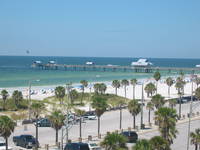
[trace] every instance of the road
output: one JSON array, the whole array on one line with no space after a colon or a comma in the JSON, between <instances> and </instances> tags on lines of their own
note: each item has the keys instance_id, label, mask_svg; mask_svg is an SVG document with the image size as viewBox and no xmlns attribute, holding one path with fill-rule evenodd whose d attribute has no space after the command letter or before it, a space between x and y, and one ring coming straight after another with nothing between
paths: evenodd
<instances>
[{"instance_id":1,"label":"road","mask_svg":"<svg viewBox=\"0 0 200 150\"><path fill-rule=\"evenodd\" d=\"M117 109L116 111L112 111L106 112L102 115L101 120L101 133L104 134L108 131L114 131L119 129L119 112ZM39 127L39 140L41 145L44 146L45 144L49 144L51 145L55 144L55 133L54 129L46 127ZM83 138L87 138L89 134L90 135L97 135L97 120L87 120L82 126L82 132ZM173 145L173 149L178 148L184 148L186 143L187 124L183 124L178 126L178 128L180 131L178 136ZM24 126L17 126L14 132L10 137L9 139L10 145L14 146L12 142L12 138L14 135L27 134L31 134L35 136L35 129L34 125L28 125L26 130L24 130ZM128 127L132 127L132 117L128 110L123 110L122 129L127 129ZM73 140L77 140L79 135L79 125L77 124L72 127L69 132L69 138ZM189 104L187 103L182 105L182 114L186 115L189 111ZM144 123L148 125L148 111L144 106ZM152 133L144 134L139 137L141 138L149 138L159 133L155 132L154 132ZM196 122L192 122L192 129L199 128L200 126L200 121L194 121ZM136 125L140 126L140 113L136 118ZM194 111L196 112L200 112L200 107L199 107ZM59 133L59 139L61 139L61 130ZM152 121L153 116L153 112L150 114L152 114L151 119ZM178 109L178 104L176 107L177 111ZM195 104L200 103L200 102L195 102Z\"/></svg>"}]
</instances>

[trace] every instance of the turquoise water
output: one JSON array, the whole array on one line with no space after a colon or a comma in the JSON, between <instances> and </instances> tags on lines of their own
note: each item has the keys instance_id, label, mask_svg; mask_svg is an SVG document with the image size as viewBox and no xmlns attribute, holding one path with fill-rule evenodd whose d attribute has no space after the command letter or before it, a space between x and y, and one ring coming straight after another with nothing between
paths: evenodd
<instances>
[{"instance_id":1,"label":"turquoise water","mask_svg":"<svg viewBox=\"0 0 200 150\"><path fill-rule=\"evenodd\" d=\"M39 60L45 63L51 60L55 60L59 64L85 64L86 61L92 61L96 63L94 64L101 65L106 65L108 64L125 66L130 65L132 61L135 61L139 58L106 58L84 57L43 57L21 56L0 56L0 88L5 87L14 87L27 86L29 80L34 80L39 78L40 82L35 82L31 83L35 86L46 85L53 85L64 84L68 82L78 83L84 79L90 81L111 81L115 79L123 79L140 78L151 77L152 74L141 73L125 72L121 71L121 72L105 72L95 71L97 72L91 71L75 71L53 70L46 70L32 69L30 66L34 61ZM155 66L164 67L193 67L197 64L200 64L200 59L168 59L148 58ZM171 75L175 75L177 73L173 71ZM162 75L170 75L163 72Z\"/></svg>"}]
</instances>

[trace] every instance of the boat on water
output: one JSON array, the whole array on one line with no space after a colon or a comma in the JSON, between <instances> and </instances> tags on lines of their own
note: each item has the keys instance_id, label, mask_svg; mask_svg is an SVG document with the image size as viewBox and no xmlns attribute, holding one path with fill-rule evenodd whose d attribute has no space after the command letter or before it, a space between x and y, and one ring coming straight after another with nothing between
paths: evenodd
<instances>
[{"instance_id":1,"label":"boat on water","mask_svg":"<svg viewBox=\"0 0 200 150\"><path fill-rule=\"evenodd\" d=\"M139 59L138 61L134 62L131 63L132 66L137 67L149 67L153 65L153 64L146 59Z\"/></svg>"},{"instance_id":2,"label":"boat on water","mask_svg":"<svg viewBox=\"0 0 200 150\"><path fill-rule=\"evenodd\" d=\"M199 68L200 68L200 64L199 64L197 65L195 66Z\"/></svg>"},{"instance_id":3,"label":"boat on water","mask_svg":"<svg viewBox=\"0 0 200 150\"><path fill-rule=\"evenodd\" d=\"M86 62L86 65L94 65L94 62L90 61Z\"/></svg>"}]
</instances>

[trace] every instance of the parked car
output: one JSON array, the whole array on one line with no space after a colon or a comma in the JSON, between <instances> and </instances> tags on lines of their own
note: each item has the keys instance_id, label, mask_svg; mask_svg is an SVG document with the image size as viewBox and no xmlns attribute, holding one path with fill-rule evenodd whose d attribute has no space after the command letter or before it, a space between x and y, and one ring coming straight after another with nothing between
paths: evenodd
<instances>
[{"instance_id":1,"label":"parked car","mask_svg":"<svg viewBox=\"0 0 200 150\"><path fill-rule=\"evenodd\" d=\"M101 147L98 145L96 144L98 143L90 142L88 143L89 149L90 150L101 150Z\"/></svg>"},{"instance_id":2,"label":"parked car","mask_svg":"<svg viewBox=\"0 0 200 150\"><path fill-rule=\"evenodd\" d=\"M4 139L2 138L0 138L0 150L6 150L6 144ZM8 150L12 150L12 147L8 146Z\"/></svg>"},{"instance_id":3,"label":"parked car","mask_svg":"<svg viewBox=\"0 0 200 150\"><path fill-rule=\"evenodd\" d=\"M38 127L51 127L52 125L49 119L45 118L44 118L42 120L41 118L38 122L37 121ZM36 126L36 123L35 124Z\"/></svg>"},{"instance_id":4,"label":"parked car","mask_svg":"<svg viewBox=\"0 0 200 150\"><path fill-rule=\"evenodd\" d=\"M25 119L22 121L22 125L27 124L31 124L37 121L35 120L37 119Z\"/></svg>"},{"instance_id":5,"label":"parked car","mask_svg":"<svg viewBox=\"0 0 200 150\"><path fill-rule=\"evenodd\" d=\"M86 143L68 143L67 145L66 143L64 150L90 150L88 144Z\"/></svg>"},{"instance_id":6,"label":"parked car","mask_svg":"<svg viewBox=\"0 0 200 150\"><path fill-rule=\"evenodd\" d=\"M96 119L96 115L94 111L88 111L90 112L86 112L82 117L87 120L95 120Z\"/></svg>"},{"instance_id":7,"label":"parked car","mask_svg":"<svg viewBox=\"0 0 200 150\"><path fill-rule=\"evenodd\" d=\"M123 131L125 132L120 133L128 139L128 143L136 143L138 139L138 134L134 131Z\"/></svg>"},{"instance_id":8,"label":"parked car","mask_svg":"<svg viewBox=\"0 0 200 150\"><path fill-rule=\"evenodd\" d=\"M14 142L16 146L20 146L24 148L28 148L26 149L31 148L32 148L38 145L39 147L39 142L37 141L36 140L32 135L22 135L18 136L14 136L13 138L13 142Z\"/></svg>"}]
</instances>

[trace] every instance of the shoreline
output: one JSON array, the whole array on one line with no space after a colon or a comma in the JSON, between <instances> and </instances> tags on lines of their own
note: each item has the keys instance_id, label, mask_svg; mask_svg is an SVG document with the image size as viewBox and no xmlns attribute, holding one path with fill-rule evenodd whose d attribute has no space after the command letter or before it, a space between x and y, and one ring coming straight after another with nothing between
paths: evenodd
<instances>
[{"instance_id":1,"label":"shoreline","mask_svg":"<svg viewBox=\"0 0 200 150\"><path fill-rule=\"evenodd\" d=\"M58 84L60 85L55 85L37 86L33 86L31 87L31 91L35 93L31 95L31 98L37 100L42 100L45 98L52 96L54 96L54 89L58 86L67 86L64 84ZM166 93L167 89L164 88L166 84L165 85L165 80L167 77L171 77L174 79L180 75L176 75L172 76L162 76L160 81L159 82L158 86L158 90L161 95L166 97ZM0 88L0 91L4 89L6 89L8 92L11 97L13 91L16 90L17 90L21 91L24 97L24 98L28 98L28 86L26 87L14 87L4 88ZM89 89L90 86L96 83L104 83L108 86L107 87L106 93L110 93L115 94L114 89L111 84L112 84L112 81L99 81L97 82L89 82L88 85L89 87L85 88L85 92L89 92L90 91ZM147 83L151 82L155 83L157 81L155 81L152 76L151 78L142 78L138 79L137 78L138 82L144 82L144 88ZM136 89L135 94L136 92L136 98L138 98L138 100L141 96L141 87L140 85L136 85ZM127 86L127 98L131 98L132 92L131 87L132 89L132 85L128 85L130 86ZM73 83L72 86L79 92L81 92L80 85L82 84L78 83ZM118 90L119 96L124 96L124 87L120 87ZM189 74L185 75L185 80L187 81L187 85L189 80ZM174 89L173 88L172 93L175 93L176 89ZM188 91L186 87L185 91ZM145 99L148 99L146 96ZM94 90L92 87L92 91ZM139 91L137 90L140 89ZM191 83L190 81L189 83Z\"/></svg>"}]
</instances>

